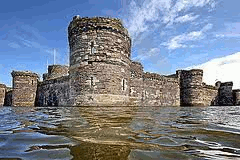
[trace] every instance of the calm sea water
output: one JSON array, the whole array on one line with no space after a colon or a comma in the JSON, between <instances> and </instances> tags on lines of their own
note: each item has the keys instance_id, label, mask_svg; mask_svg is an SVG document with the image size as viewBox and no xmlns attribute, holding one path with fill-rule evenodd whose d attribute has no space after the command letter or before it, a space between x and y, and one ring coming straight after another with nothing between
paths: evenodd
<instances>
[{"instance_id":1,"label":"calm sea water","mask_svg":"<svg viewBox=\"0 0 240 160\"><path fill-rule=\"evenodd\" d=\"M4 158L15 159L81 159L85 160L92 159L107 159L111 160L120 159L138 160L151 159L240 159L240 106L218 107L214 107L209 107L108 107L93 107L89 108L85 107L38 107L34 108L18 107L0 107L0 159Z\"/></svg>"}]
</instances>

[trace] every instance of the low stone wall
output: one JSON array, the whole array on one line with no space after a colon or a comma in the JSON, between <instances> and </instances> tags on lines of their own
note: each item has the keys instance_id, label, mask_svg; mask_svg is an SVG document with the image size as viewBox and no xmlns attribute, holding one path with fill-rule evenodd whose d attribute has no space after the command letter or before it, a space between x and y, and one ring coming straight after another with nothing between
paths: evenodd
<instances>
[{"instance_id":1,"label":"low stone wall","mask_svg":"<svg viewBox=\"0 0 240 160\"><path fill-rule=\"evenodd\" d=\"M180 104L180 97L179 82L177 78L171 78L158 75L160 74L150 73L144 73L143 78L144 87L143 100L145 106L179 106Z\"/></svg>"},{"instance_id":2,"label":"low stone wall","mask_svg":"<svg viewBox=\"0 0 240 160\"><path fill-rule=\"evenodd\" d=\"M0 106L3 106L4 104L5 97L6 87L4 84L0 84Z\"/></svg>"},{"instance_id":3,"label":"low stone wall","mask_svg":"<svg viewBox=\"0 0 240 160\"><path fill-rule=\"evenodd\" d=\"M36 105L39 106L68 106L69 102L69 88L70 90L69 82L69 78L68 76L64 76L58 78L44 81L39 83L37 92L37 96Z\"/></svg>"}]
</instances>

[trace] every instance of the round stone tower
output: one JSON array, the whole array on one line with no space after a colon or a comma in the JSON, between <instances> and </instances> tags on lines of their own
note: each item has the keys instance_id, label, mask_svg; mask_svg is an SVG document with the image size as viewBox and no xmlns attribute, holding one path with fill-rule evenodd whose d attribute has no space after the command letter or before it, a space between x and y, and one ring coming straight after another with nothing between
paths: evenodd
<instances>
[{"instance_id":1,"label":"round stone tower","mask_svg":"<svg viewBox=\"0 0 240 160\"><path fill-rule=\"evenodd\" d=\"M39 78L37 74L29 71L14 71L10 74L12 74L13 80L13 85L12 102L12 106L34 106L35 102L36 93L37 89L38 78Z\"/></svg>"},{"instance_id":2,"label":"round stone tower","mask_svg":"<svg viewBox=\"0 0 240 160\"><path fill-rule=\"evenodd\" d=\"M178 70L177 73L180 83L180 105L183 106L202 106L204 105L203 98L203 86L202 82L203 74L203 70L199 69L194 69L190 70Z\"/></svg>"},{"instance_id":3,"label":"round stone tower","mask_svg":"<svg viewBox=\"0 0 240 160\"><path fill-rule=\"evenodd\" d=\"M0 106L3 106L4 104L5 97L6 89L6 85L2 84L0 84Z\"/></svg>"},{"instance_id":4,"label":"round stone tower","mask_svg":"<svg viewBox=\"0 0 240 160\"><path fill-rule=\"evenodd\" d=\"M78 106L94 106L103 105L107 106L118 105L123 105L129 103L129 90L130 66L131 40L127 31L123 26L120 19L99 17L89 18L80 18L79 16L75 16L68 26L68 35L70 50L70 66L69 70L70 82L70 95L71 105Z\"/></svg>"}]
</instances>

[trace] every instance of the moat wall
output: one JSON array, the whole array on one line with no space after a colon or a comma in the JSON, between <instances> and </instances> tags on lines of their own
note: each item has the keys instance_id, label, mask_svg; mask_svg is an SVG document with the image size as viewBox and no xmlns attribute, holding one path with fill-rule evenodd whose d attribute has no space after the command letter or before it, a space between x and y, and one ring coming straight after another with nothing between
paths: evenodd
<instances>
[{"instance_id":1,"label":"moat wall","mask_svg":"<svg viewBox=\"0 0 240 160\"><path fill-rule=\"evenodd\" d=\"M75 17L68 27L70 52L70 66L69 70L70 82L70 98L73 106L96 106L129 105L129 92L130 70L130 57L131 41L127 31L123 26L120 20L111 18L104 18L100 17L92 18L85 18Z\"/></svg>"}]
</instances>

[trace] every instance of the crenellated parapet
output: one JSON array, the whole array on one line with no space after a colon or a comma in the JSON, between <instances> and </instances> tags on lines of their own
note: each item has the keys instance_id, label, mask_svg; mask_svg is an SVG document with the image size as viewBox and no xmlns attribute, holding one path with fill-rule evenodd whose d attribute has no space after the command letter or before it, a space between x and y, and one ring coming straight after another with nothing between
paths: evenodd
<instances>
[{"instance_id":1,"label":"crenellated parapet","mask_svg":"<svg viewBox=\"0 0 240 160\"><path fill-rule=\"evenodd\" d=\"M34 73L30 71L12 71L11 76L12 74L12 78L13 77L17 76L22 77L20 76L24 77L28 77L26 76L30 77L34 77L39 78L38 74Z\"/></svg>"},{"instance_id":2,"label":"crenellated parapet","mask_svg":"<svg viewBox=\"0 0 240 160\"><path fill-rule=\"evenodd\" d=\"M164 76L156 73L145 72L143 75L143 79L146 80L155 80L165 82L170 82L178 84L179 82L177 78L173 77Z\"/></svg>"},{"instance_id":3,"label":"crenellated parapet","mask_svg":"<svg viewBox=\"0 0 240 160\"><path fill-rule=\"evenodd\" d=\"M106 17L86 17L74 16L72 21L70 23L68 29L69 34L70 38L72 35L78 34L83 32L101 30L107 30L112 32L119 33L125 36L131 41L129 34L126 28L124 28L121 20L116 18Z\"/></svg>"}]
</instances>

